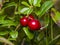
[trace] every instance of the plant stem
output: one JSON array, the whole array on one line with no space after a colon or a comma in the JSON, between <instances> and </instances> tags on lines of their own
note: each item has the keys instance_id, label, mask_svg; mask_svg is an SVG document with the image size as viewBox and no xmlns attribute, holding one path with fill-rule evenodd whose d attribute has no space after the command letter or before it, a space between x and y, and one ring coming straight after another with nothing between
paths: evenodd
<instances>
[{"instance_id":1,"label":"plant stem","mask_svg":"<svg viewBox=\"0 0 60 45\"><path fill-rule=\"evenodd\" d=\"M46 29L46 45L48 45L48 41L47 32L47 27Z\"/></svg>"},{"instance_id":2,"label":"plant stem","mask_svg":"<svg viewBox=\"0 0 60 45\"><path fill-rule=\"evenodd\" d=\"M53 41L53 23L51 19L51 38Z\"/></svg>"}]
</instances>

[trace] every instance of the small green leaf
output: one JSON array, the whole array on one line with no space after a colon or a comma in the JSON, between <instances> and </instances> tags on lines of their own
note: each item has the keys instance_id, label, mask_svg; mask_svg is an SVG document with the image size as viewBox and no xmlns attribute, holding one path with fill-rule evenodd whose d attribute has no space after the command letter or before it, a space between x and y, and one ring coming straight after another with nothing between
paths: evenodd
<instances>
[{"instance_id":1,"label":"small green leaf","mask_svg":"<svg viewBox=\"0 0 60 45\"><path fill-rule=\"evenodd\" d=\"M33 5L39 7L40 7L40 4L41 0L34 0Z\"/></svg>"},{"instance_id":2,"label":"small green leaf","mask_svg":"<svg viewBox=\"0 0 60 45\"><path fill-rule=\"evenodd\" d=\"M16 40L16 38L8 38L8 40L12 40L10 41L15 40Z\"/></svg>"},{"instance_id":3,"label":"small green leaf","mask_svg":"<svg viewBox=\"0 0 60 45\"><path fill-rule=\"evenodd\" d=\"M8 34L8 31L0 31L0 35L4 35Z\"/></svg>"},{"instance_id":4,"label":"small green leaf","mask_svg":"<svg viewBox=\"0 0 60 45\"><path fill-rule=\"evenodd\" d=\"M60 20L60 12L57 11L55 14L56 14L55 17L56 20Z\"/></svg>"},{"instance_id":5,"label":"small green leaf","mask_svg":"<svg viewBox=\"0 0 60 45\"><path fill-rule=\"evenodd\" d=\"M29 14L34 10L32 9L27 7L22 9L21 9L20 13L25 14Z\"/></svg>"},{"instance_id":6,"label":"small green leaf","mask_svg":"<svg viewBox=\"0 0 60 45\"><path fill-rule=\"evenodd\" d=\"M30 4L31 5L32 5L34 0L28 0Z\"/></svg>"},{"instance_id":7,"label":"small green leaf","mask_svg":"<svg viewBox=\"0 0 60 45\"><path fill-rule=\"evenodd\" d=\"M23 1L22 4L29 7L29 4L27 2Z\"/></svg>"},{"instance_id":8,"label":"small green leaf","mask_svg":"<svg viewBox=\"0 0 60 45\"><path fill-rule=\"evenodd\" d=\"M24 8L19 12L23 13L27 11L28 10L30 9L28 8Z\"/></svg>"},{"instance_id":9,"label":"small green leaf","mask_svg":"<svg viewBox=\"0 0 60 45\"><path fill-rule=\"evenodd\" d=\"M11 20L4 20L1 22L2 26L16 26L16 23Z\"/></svg>"},{"instance_id":10,"label":"small green leaf","mask_svg":"<svg viewBox=\"0 0 60 45\"><path fill-rule=\"evenodd\" d=\"M2 24L4 19L5 19L6 15L0 15L0 24Z\"/></svg>"},{"instance_id":11,"label":"small green leaf","mask_svg":"<svg viewBox=\"0 0 60 45\"><path fill-rule=\"evenodd\" d=\"M46 1L41 7L39 11L36 11L36 14L40 16L40 17L44 15L45 13L46 11L47 13L47 9L48 10L53 6L53 2L51 1Z\"/></svg>"},{"instance_id":12,"label":"small green leaf","mask_svg":"<svg viewBox=\"0 0 60 45\"><path fill-rule=\"evenodd\" d=\"M20 14L22 12L20 12L23 7L21 6L18 7L18 12L16 13Z\"/></svg>"},{"instance_id":13,"label":"small green leaf","mask_svg":"<svg viewBox=\"0 0 60 45\"><path fill-rule=\"evenodd\" d=\"M52 12L53 11L51 14L52 19L60 28L60 11L59 13L56 9L52 8Z\"/></svg>"},{"instance_id":14,"label":"small green leaf","mask_svg":"<svg viewBox=\"0 0 60 45\"><path fill-rule=\"evenodd\" d=\"M14 2L12 2L8 4L1 10L3 10L7 8L12 6L16 6L16 3Z\"/></svg>"},{"instance_id":15,"label":"small green leaf","mask_svg":"<svg viewBox=\"0 0 60 45\"><path fill-rule=\"evenodd\" d=\"M0 20L4 20L6 16L7 15L0 15Z\"/></svg>"},{"instance_id":16,"label":"small green leaf","mask_svg":"<svg viewBox=\"0 0 60 45\"><path fill-rule=\"evenodd\" d=\"M11 30L10 35L12 38L17 38L18 36L18 32L16 31L12 31Z\"/></svg>"},{"instance_id":17,"label":"small green leaf","mask_svg":"<svg viewBox=\"0 0 60 45\"><path fill-rule=\"evenodd\" d=\"M33 39L34 35L34 34L29 31L27 27L23 27L23 29L25 33L28 37L29 39Z\"/></svg>"},{"instance_id":18,"label":"small green leaf","mask_svg":"<svg viewBox=\"0 0 60 45\"><path fill-rule=\"evenodd\" d=\"M33 10L31 7L27 12L27 14L31 14Z\"/></svg>"}]
</instances>

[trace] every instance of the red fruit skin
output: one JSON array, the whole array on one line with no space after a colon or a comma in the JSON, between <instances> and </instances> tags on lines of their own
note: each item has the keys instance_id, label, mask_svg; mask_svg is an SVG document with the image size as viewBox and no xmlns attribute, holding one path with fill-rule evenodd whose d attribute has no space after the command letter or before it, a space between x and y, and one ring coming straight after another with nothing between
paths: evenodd
<instances>
[{"instance_id":1,"label":"red fruit skin","mask_svg":"<svg viewBox=\"0 0 60 45\"><path fill-rule=\"evenodd\" d=\"M37 20L32 20L28 22L28 26L30 30L35 31L33 30L37 30L41 28L41 25L39 21Z\"/></svg>"},{"instance_id":2,"label":"red fruit skin","mask_svg":"<svg viewBox=\"0 0 60 45\"><path fill-rule=\"evenodd\" d=\"M28 18L24 16L24 17L20 19L20 24L23 26L27 26L28 22Z\"/></svg>"},{"instance_id":3,"label":"red fruit skin","mask_svg":"<svg viewBox=\"0 0 60 45\"><path fill-rule=\"evenodd\" d=\"M31 14L28 16L28 20L33 20L34 18Z\"/></svg>"}]
</instances>

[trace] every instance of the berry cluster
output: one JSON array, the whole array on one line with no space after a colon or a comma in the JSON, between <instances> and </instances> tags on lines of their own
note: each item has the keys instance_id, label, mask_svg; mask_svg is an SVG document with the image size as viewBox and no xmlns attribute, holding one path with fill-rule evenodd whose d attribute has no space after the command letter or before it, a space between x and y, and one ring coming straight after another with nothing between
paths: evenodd
<instances>
[{"instance_id":1,"label":"berry cluster","mask_svg":"<svg viewBox=\"0 0 60 45\"><path fill-rule=\"evenodd\" d=\"M30 30L37 30L41 28L41 25L39 21L35 19L34 18L31 14L27 17L25 15L24 17L20 19L20 22L22 26L28 26Z\"/></svg>"}]
</instances>

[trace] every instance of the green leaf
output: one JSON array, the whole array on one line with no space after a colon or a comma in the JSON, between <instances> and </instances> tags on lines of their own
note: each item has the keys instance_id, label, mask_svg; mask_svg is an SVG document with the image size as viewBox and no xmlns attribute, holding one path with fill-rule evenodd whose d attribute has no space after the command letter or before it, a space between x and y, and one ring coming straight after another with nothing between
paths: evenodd
<instances>
[{"instance_id":1,"label":"green leaf","mask_svg":"<svg viewBox=\"0 0 60 45\"><path fill-rule=\"evenodd\" d=\"M14 2L12 2L8 4L1 10L3 10L7 8L12 6L16 6L16 3Z\"/></svg>"},{"instance_id":2,"label":"green leaf","mask_svg":"<svg viewBox=\"0 0 60 45\"><path fill-rule=\"evenodd\" d=\"M28 0L30 5L32 5L34 0Z\"/></svg>"},{"instance_id":3,"label":"green leaf","mask_svg":"<svg viewBox=\"0 0 60 45\"><path fill-rule=\"evenodd\" d=\"M29 4L27 2L23 1L22 4L29 7Z\"/></svg>"},{"instance_id":4,"label":"green leaf","mask_svg":"<svg viewBox=\"0 0 60 45\"><path fill-rule=\"evenodd\" d=\"M54 18L57 20L60 20L60 12L53 8L50 10L52 10L54 14Z\"/></svg>"},{"instance_id":5,"label":"green leaf","mask_svg":"<svg viewBox=\"0 0 60 45\"><path fill-rule=\"evenodd\" d=\"M6 16L7 15L0 15L0 20L4 20Z\"/></svg>"},{"instance_id":6,"label":"green leaf","mask_svg":"<svg viewBox=\"0 0 60 45\"><path fill-rule=\"evenodd\" d=\"M23 30L28 37L29 39L33 39L34 35L34 34L29 31L27 27L23 27Z\"/></svg>"},{"instance_id":7,"label":"green leaf","mask_svg":"<svg viewBox=\"0 0 60 45\"><path fill-rule=\"evenodd\" d=\"M60 12L57 11L55 14L55 18L56 20L60 20Z\"/></svg>"},{"instance_id":8,"label":"green leaf","mask_svg":"<svg viewBox=\"0 0 60 45\"><path fill-rule=\"evenodd\" d=\"M33 10L31 7L27 12L26 14L31 14Z\"/></svg>"},{"instance_id":9,"label":"green leaf","mask_svg":"<svg viewBox=\"0 0 60 45\"><path fill-rule=\"evenodd\" d=\"M4 35L8 34L8 31L0 31L0 35Z\"/></svg>"},{"instance_id":10,"label":"green leaf","mask_svg":"<svg viewBox=\"0 0 60 45\"><path fill-rule=\"evenodd\" d=\"M40 4L41 0L34 0L33 5L39 7L40 7Z\"/></svg>"},{"instance_id":11,"label":"green leaf","mask_svg":"<svg viewBox=\"0 0 60 45\"><path fill-rule=\"evenodd\" d=\"M0 15L0 24L2 24L4 19L5 19L6 15Z\"/></svg>"},{"instance_id":12,"label":"green leaf","mask_svg":"<svg viewBox=\"0 0 60 45\"><path fill-rule=\"evenodd\" d=\"M18 36L18 32L16 31L12 31L11 30L10 35L12 38L17 38Z\"/></svg>"},{"instance_id":13,"label":"green leaf","mask_svg":"<svg viewBox=\"0 0 60 45\"><path fill-rule=\"evenodd\" d=\"M33 10L33 9L26 7L22 9L21 9L20 13L25 14L30 14Z\"/></svg>"},{"instance_id":14,"label":"green leaf","mask_svg":"<svg viewBox=\"0 0 60 45\"><path fill-rule=\"evenodd\" d=\"M22 8L20 12L23 13L27 11L28 10L30 9L28 8L23 8L23 10Z\"/></svg>"},{"instance_id":15,"label":"green leaf","mask_svg":"<svg viewBox=\"0 0 60 45\"><path fill-rule=\"evenodd\" d=\"M16 23L11 20L4 20L1 22L2 26L16 26Z\"/></svg>"},{"instance_id":16,"label":"green leaf","mask_svg":"<svg viewBox=\"0 0 60 45\"><path fill-rule=\"evenodd\" d=\"M51 1L46 1L41 7L39 11L36 11L36 14L40 16L40 17L44 15L45 13L46 11L47 13L47 9L48 10L53 6L53 2Z\"/></svg>"},{"instance_id":17,"label":"green leaf","mask_svg":"<svg viewBox=\"0 0 60 45\"><path fill-rule=\"evenodd\" d=\"M12 40L10 41L15 40L16 40L16 38L8 38L8 40Z\"/></svg>"},{"instance_id":18,"label":"green leaf","mask_svg":"<svg viewBox=\"0 0 60 45\"><path fill-rule=\"evenodd\" d=\"M51 14L52 19L60 28L60 11L59 13L56 9L52 8L51 10L53 11Z\"/></svg>"},{"instance_id":19,"label":"green leaf","mask_svg":"<svg viewBox=\"0 0 60 45\"><path fill-rule=\"evenodd\" d=\"M20 12L23 7L21 6L18 7L18 12L16 13L20 14L22 12Z\"/></svg>"}]
</instances>

